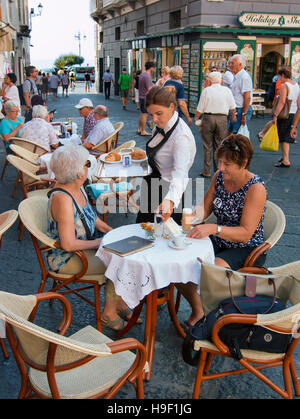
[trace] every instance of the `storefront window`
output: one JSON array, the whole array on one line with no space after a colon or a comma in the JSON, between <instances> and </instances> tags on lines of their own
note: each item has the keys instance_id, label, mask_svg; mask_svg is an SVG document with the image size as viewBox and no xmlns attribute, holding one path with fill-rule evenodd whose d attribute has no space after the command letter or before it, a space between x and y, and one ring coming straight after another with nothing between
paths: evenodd
<instances>
[{"instance_id":1,"label":"storefront window","mask_svg":"<svg viewBox=\"0 0 300 419\"><path fill-rule=\"evenodd\" d=\"M292 75L292 79L297 82L299 83L300 81L300 43L298 44L297 44L292 52L291 63Z\"/></svg>"},{"instance_id":2,"label":"storefront window","mask_svg":"<svg viewBox=\"0 0 300 419\"><path fill-rule=\"evenodd\" d=\"M251 77L252 77L254 66L254 51L251 45L252 44L246 43L243 47L240 52L244 57L246 60L246 68Z\"/></svg>"},{"instance_id":3,"label":"storefront window","mask_svg":"<svg viewBox=\"0 0 300 419\"><path fill-rule=\"evenodd\" d=\"M228 66L228 61L230 57L237 53L237 45L232 42L205 42L203 49L204 49L203 54L203 69L202 67L203 75L203 81L214 66L219 72L225 72Z\"/></svg>"}]
</instances>

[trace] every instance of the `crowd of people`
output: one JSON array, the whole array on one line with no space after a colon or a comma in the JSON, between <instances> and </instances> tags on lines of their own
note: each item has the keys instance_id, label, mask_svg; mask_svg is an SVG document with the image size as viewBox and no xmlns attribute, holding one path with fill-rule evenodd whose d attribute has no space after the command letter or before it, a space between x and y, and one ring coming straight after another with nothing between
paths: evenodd
<instances>
[{"instance_id":1,"label":"crowd of people","mask_svg":"<svg viewBox=\"0 0 300 419\"><path fill-rule=\"evenodd\" d=\"M189 232L188 237L199 239L210 237L214 247L216 265L238 269L250 253L264 242L263 220L266 208L266 188L262 179L250 170L254 149L250 139L239 131L247 125L252 115L252 80L245 68L245 61L242 55L235 55L230 59L228 72L222 74L214 69L209 73L200 97L194 122L200 125L204 156L204 168L200 175L212 179L202 205L194 210L193 216L200 222ZM55 151L51 160L51 168L57 180L56 190L50 197L48 211L48 235L61 243L61 248L47 254L48 265L55 271L63 273L72 257L71 252L82 250L95 254L101 239L89 239L82 226L82 221L72 201L77 202L92 233L97 230L105 234L112 228L98 218L94 208L90 205L83 187L87 178L87 170L90 166L89 154L95 146L114 132L107 107L103 105L94 106L90 99L83 97L76 106L80 116L84 118L81 146L69 145L58 147L58 141L43 95L43 78L37 79L38 73L35 67L28 67L23 87L25 122L20 116L20 104L16 98L16 79L13 74L8 74L2 89L4 119L0 122L0 132L8 149L11 137L22 136ZM148 185L146 194L141 193L141 209L135 222L152 222L159 213L165 223L171 217L180 225L184 203L184 195L192 166L196 155L196 140L191 130L192 120L188 111L183 83L183 69L179 66L161 68L161 77L154 86L151 75L154 69L154 62L147 62L144 71L137 74L134 80L135 101L140 113L137 134L149 137L145 148L152 174L144 178ZM289 68L285 67L278 72L281 82L278 104L271 123L277 123L282 150L282 158L277 167L289 167L289 144L295 140L300 114L300 97L298 84L292 81ZM125 326L119 312L126 312L125 323L131 315L121 299L115 295L113 284L107 280L106 300L102 319L105 326L117 331ZM183 325L187 329L205 317L196 284L177 285L180 291L190 304L192 312ZM124 67L118 82L121 92L122 107L125 111L131 87L131 79ZM166 185L161 189L157 205L153 208L151 181L160 179ZM108 69L104 74L105 100L109 100L111 85L115 83ZM287 98L291 101L289 118L283 122L276 120ZM58 76L54 75L50 84L54 98L57 92ZM205 224L204 220L212 213L216 216L217 224ZM151 134L146 131L148 115L154 128ZM97 270L104 273L104 266L97 259ZM264 255L255 262L260 265L264 265Z\"/></svg>"}]
</instances>

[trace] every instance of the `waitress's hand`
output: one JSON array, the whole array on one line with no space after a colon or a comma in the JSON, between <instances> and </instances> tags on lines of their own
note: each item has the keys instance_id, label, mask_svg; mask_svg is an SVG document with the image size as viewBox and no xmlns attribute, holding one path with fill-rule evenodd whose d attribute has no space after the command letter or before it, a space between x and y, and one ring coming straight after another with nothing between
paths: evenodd
<instances>
[{"instance_id":1,"label":"waitress's hand","mask_svg":"<svg viewBox=\"0 0 300 419\"><path fill-rule=\"evenodd\" d=\"M158 215L161 210L161 212L164 224L168 219L169 219L173 212L174 206L173 202L169 200L164 200L158 207L155 214Z\"/></svg>"}]
</instances>

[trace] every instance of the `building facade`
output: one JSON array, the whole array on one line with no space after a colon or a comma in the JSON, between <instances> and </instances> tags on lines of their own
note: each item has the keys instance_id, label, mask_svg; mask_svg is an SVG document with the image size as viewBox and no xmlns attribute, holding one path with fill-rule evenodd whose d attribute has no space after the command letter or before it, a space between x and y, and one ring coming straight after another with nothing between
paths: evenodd
<instances>
[{"instance_id":1,"label":"building facade","mask_svg":"<svg viewBox=\"0 0 300 419\"><path fill-rule=\"evenodd\" d=\"M25 66L29 65L30 61L30 22L28 6L28 0L1 0L0 3L0 81L2 82L6 74L10 72L14 72L18 79L18 84L22 83L24 78L24 72Z\"/></svg>"},{"instance_id":2,"label":"building facade","mask_svg":"<svg viewBox=\"0 0 300 419\"><path fill-rule=\"evenodd\" d=\"M99 91L102 91L101 79L103 72L109 67L116 81L124 65L133 77L137 69L144 69L144 63L149 60L156 62L155 80L159 77L159 70L162 66L178 64L184 68L184 84L190 112L194 114L205 76L212 66L217 66L220 71L225 71L230 56L237 53L243 54L247 61L247 70L251 74L255 89L266 91L279 67L284 64L292 65L293 80L300 81L300 0L265 0L249 2L245 0L91 0L91 15L98 24L97 38L98 42L97 53ZM114 93L118 94L117 86Z\"/></svg>"}]
</instances>

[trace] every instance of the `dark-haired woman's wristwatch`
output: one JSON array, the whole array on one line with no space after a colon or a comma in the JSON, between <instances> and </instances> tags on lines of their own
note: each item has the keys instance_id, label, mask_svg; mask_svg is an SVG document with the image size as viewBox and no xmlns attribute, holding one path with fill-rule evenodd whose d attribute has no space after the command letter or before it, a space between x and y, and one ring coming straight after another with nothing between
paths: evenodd
<instances>
[{"instance_id":1,"label":"dark-haired woman's wristwatch","mask_svg":"<svg viewBox=\"0 0 300 419\"><path fill-rule=\"evenodd\" d=\"M221 232L221 226L219 225L217 225L217 229L216 236L219 236Z\"/></svg>"}]
</instances>

